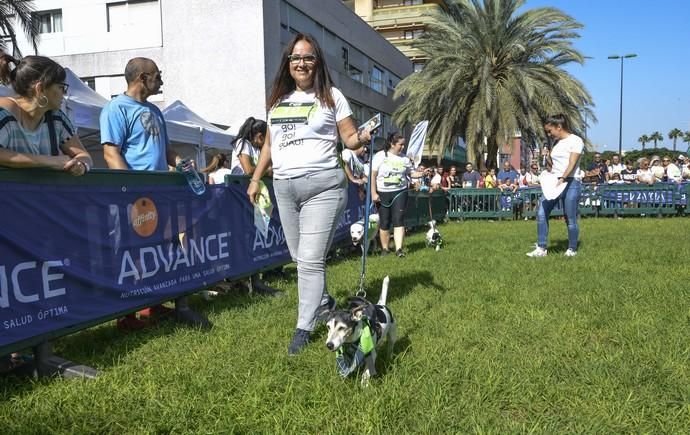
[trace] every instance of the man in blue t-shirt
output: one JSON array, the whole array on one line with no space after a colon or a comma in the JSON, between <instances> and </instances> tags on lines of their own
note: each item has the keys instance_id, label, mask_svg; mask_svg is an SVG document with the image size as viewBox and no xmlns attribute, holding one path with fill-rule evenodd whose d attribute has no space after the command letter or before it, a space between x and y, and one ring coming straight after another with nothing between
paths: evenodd
<instances>
[{"instance_id":1,"label":"man in blue t-shirt","mask_svg":"<svg viewBox=\"0 0 690 435\"><path fill-rule=\"evenodd\" d=\"M503 182L507 178L511 180L513 184L518 184L519 175L517 171L512 168L510 163L507 159L503 164L503 169L500 170L497 177L497 182Z\"/></svg>"},{"instance_id":2,"label":"man in blue t-shirt","mask_svg":"<svg viewBox=\"0 0 690 435\"><path fill-rule=\"evenodd\" d=\"M480 175L477 171L473 169L473 165L470 163L466 163L466 171L462 174L463 186L465 188L477 188L480 179Z\"/></svg>"},{"instance_id":3,"label":"man in blue t-shirt","mask_svg":"<svg viewBox=\"0 0 690 435\"><path fill-rule=\"evenodd\" d=\"M133 58L127 64L125 70L125 78L127 82L127 89L125 93L114 98L103 109L100 116L101 141L104 152L104 159L110 169L155 171L168 171L168 165L176 166L182 158L170 147L163 115L157 107L147 101L148 97L158 93L163 83L160 70L152 60L145 58ZM117 320L117 327L124 330L136 330L144 327L148 324L133 313ZM173 310L162 305L158 305L138 312L141 317L147 317L169 315Z\"/></svg>"},{"instance_id":4,"label":"man in blue t-shirt","mask_svg":"<svg viewBox=\"0 0 690 435\"><path fill-rule=\"evenodd\" d=\"M109 168L114 169L168 171L168 165L175 166L181 158L170 147L163 115L158 108L146 100L149 96L157 94L163 82L158 67L152 60L145 58L134 58L128 62L125 71L125 78L127 82L127 91L111 100L103 109L100 116L101 141L104 151L104 157Z\"/></svg>"}]
</instances>

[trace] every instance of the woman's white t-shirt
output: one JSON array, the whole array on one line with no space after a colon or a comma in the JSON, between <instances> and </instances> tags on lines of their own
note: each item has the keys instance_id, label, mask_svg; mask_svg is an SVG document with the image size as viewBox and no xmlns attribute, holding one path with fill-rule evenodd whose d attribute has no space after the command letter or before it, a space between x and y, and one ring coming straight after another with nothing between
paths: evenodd
<instances>
[{"instance_id":1,"label":"woman's white t-shirt","mask_svg":"<svg viewBox=\"0 0 690 435\"><path fill-rule=\"evenodd\" d=\"M571 153L583 154L584 144L581 138L574 134L570 134L569 136L558 141L551 151L551 157L553 165L551 172L558 177L562 177L568 167ZM579 159L573 171L569 176L577 179L581 179L582 174L579 168Z\"/></svg>"},{"instance_id":2,"label":"woman's white t-shirt","mask_svg":"<svg viewBox=\"0 0 690 435\"><path fill-rule=\"evenodd\" d=\"M412 161L406 156L397 156L390 152L380 151L373 157L372 170L377 172L376 184L378 192L390 192L408 188L410 180L409 174L412 172Z\"/></svg>"},{"instance_id":3,"label":"woman's white t-shirt","mask_svg":"<svg viewBox=\"0 0 690 435\"><path fill-rule=\"evenodd\" d=\"M209 180L209 184L224 184L226 175L231 175L232 173L230 169L223 167L212 172L208 174Z\"/></svg>"},{"instance_id":4,"label":"woman's white t-shirt","mask_svg":"<svg viewBox=\"0 0 690 435\"><path fill-rule=\"evenodd\" d=\"M260 153L260 149L254 147L252 143L246 140L242 140L235 144L232 154L231 167L230 169L233 175L245 175L245 172L241 165L239 158L240 154L247 155L249 158L253 166L257 165Z\"/></svg>"},{"instance_id":5,"label":"woman's white t-shirt","mask_svg":"<svg viewBox=\"0 0 690 435\"><path fill-rule=\"evenodd\" d=\"M339 166L336 145L338 132L337 123L353 114L345 97L338 89L333 87L331 93L335 105L332 109L322 105L313 91L294 91L269 111L268 121L271 137L271 153L274 178L283 179L298 177L323 170L336 168Z\"/></svg>"}]
</instances>

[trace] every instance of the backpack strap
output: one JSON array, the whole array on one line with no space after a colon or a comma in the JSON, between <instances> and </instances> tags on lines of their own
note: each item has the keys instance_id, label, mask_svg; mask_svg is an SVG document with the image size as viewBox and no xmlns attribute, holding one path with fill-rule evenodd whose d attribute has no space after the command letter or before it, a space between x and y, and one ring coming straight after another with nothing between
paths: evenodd
<instances>
[{"instance_id":1,"label":"backpack strap","mask_svg":"<svg viewBox=\"0 0 690 435\"><path fill-rule=\"evenodd\" d=\"M45 115L45 121L48 125L51 147L51 156L58 156L58 140L52 110L48 110Z\"/></svg>"}]
</instances>

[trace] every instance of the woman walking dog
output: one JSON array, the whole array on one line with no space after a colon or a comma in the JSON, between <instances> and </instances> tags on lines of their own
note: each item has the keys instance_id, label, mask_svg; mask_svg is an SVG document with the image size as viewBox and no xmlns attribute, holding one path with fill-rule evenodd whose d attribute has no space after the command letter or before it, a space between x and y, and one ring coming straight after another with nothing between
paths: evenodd
<instances>
[{"instance_id":1,"label":"woman walking dog","mask_svg":"<svg viewBox=\"0 0 690 435\"><path fill-rule=\"evenodd\" d=\"M347 148L356 149L370 140L369 131L359 133L352 119L350 106L341 92L334 87L322 52L316 40L309 35L297 34L284 51L268 102L268 134L247 191L250 201L256 203L259 190L259 181L271 164L273 169L273 184L279 212L289 251L297 266L299 300L297 326L288 350L289 355L298 354L308 343L317 318L322 313L335 307L335 302L326 290L325 257L330 247L337 224L347 203L347 180L338 160L336 145L338 134Z\"/></svg>"},{"instance_id":2,"label":"woman walking dog","mask_svg":"<svg viewBox=\"0 0 690 435\"><path fill-rule=\"evenodd\" d=\"M556 115L548 118L545 124L546 133L556 141L547 159L547 166L551 166L551 176L557 179L555 188L559 190L564 183L565 189L554 199L547 199L542 195L537 214L537 228L538 242L534 250L525 255L532 257L543 257L547 255L548 221L551 212L557 203L561 203L564 211L568 232L568 247L564 256L572 257L577 255L579 228L577 220L578 206L581 189L581 176L579 168L580 159L584 146L582 139L578 136L572 133L568 123L564 115ZM542 183L546 182L545 177L540 177Z\"/></svg>"},{"instance_id":3,"label":"woman walking dog","mask_svg":"<svg viewBox=\"0 0 690 435\"><path fill-rule=\"evenodd\" d=\"M403 154L405 139L400 133L395 132L390 134L386 143L386 148L375 155L372 164L372 175L371 192L372 202L379 204L379 229L382 251L381 255L389 254L390 231L392 226L397 257L404 257L403 244L405 232L404 218L407 202L410 179L423 177L427 171L413 172L411 160Z\"/></svg>"}]
</instances>

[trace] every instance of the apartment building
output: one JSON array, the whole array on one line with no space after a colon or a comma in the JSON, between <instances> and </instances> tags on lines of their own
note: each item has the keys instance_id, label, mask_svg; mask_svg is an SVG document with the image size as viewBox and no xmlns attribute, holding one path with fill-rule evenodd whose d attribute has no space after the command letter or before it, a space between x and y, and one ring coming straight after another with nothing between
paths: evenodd
<instances>
[{"instance_id":1,"label":"apartment building","mask_svg":"<svg viewBox=\"0 0 690 435\"><path fill-rule=\"evenodd\" d=\"M163 74L162 94L151 98L163 108L178 99L210 122L237 129L248 116L266 118L265 102L283 50L296 32L310 33L319 40L326 55L331 74L336 84L350 100L356 121L364 121L377 112L383 112L385 130L393 129L390 116L397 107L391 96L398 82L413 71L412 62L339 0L130 0L33 0L41 33L37 54L49 56L78 74L92 89L108 98L125 91L124 68L128 59L138 56L148 57L156 61ZM17 42L24 54L34 53L25 39Z\"/></svg>"}]
</instances>

